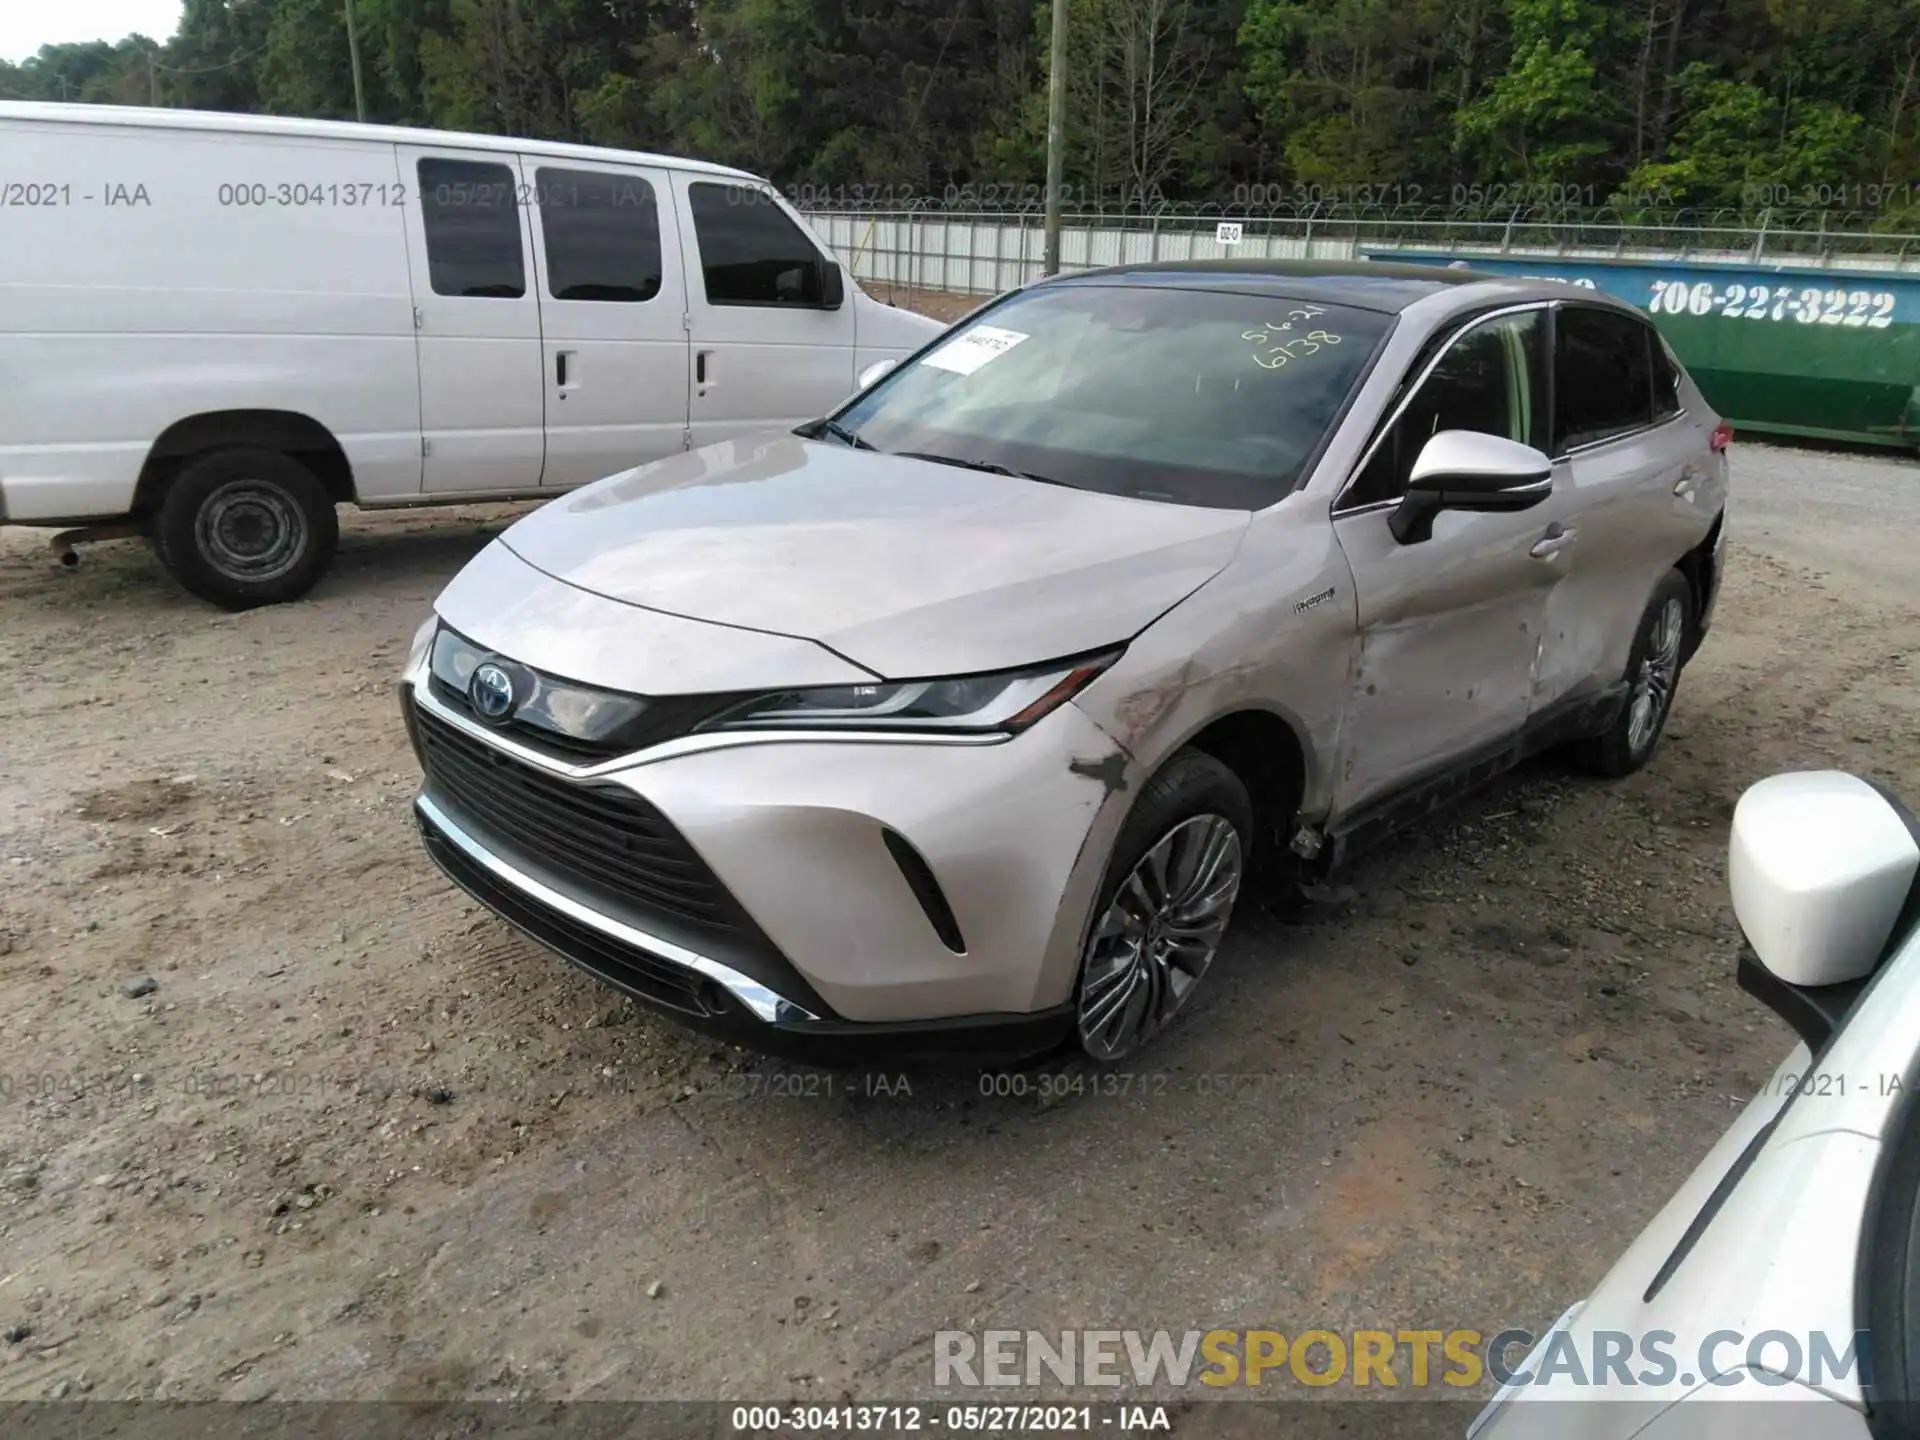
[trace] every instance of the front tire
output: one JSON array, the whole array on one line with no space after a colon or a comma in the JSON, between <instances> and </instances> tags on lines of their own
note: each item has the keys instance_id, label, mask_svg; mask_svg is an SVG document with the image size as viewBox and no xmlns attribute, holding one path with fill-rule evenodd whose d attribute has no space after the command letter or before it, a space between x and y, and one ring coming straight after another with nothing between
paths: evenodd
<instances>
[{"instance_id":1,"label":"front tire","mask_svg":"<svg viewBox=\"0 0 1920 1440\"><path fill-rule=\"evenodd\" d=\"M338 542L338 520L333 501L317 475L286 454L258 448L243 447L216 451L190 462L168 485L152 525L153 544L163 563L188 591L223 608L236 611L296 599L312 588L329 565Z\"/></svg>"},{"instance_id":2,"label":"front tire","mask_svg":"<svg viewBox=\"0 0 1920 1440\"><path fill-rule=\"evenodd\" d=\"M1621 778L1642 768L1654 754L1672 706L1694 621L1693 588L1677 568L1664 575L1639 623L1626 672L1628 696L1613 724L1602 734L1576 743L1569 752L1578 767L1604 778Z\"/></svg>"},{"instance_id":3,"label":"front tire","mask_svg":"<svg viewBox=\"0 0 1920 1440\"><path fill-rule=\"evenodd\" d=\"M1243 782L1223 763L1197 750L1181 750L1146 784L1121 830L1092 916L1075 994L1076 1032L1083 1052L1103 1065L1124 1059L1159 1034L1185 1004L1209 968L1225 934L1246 872L1253 832L1252 806Z\"/></svg>"}]
</instances>

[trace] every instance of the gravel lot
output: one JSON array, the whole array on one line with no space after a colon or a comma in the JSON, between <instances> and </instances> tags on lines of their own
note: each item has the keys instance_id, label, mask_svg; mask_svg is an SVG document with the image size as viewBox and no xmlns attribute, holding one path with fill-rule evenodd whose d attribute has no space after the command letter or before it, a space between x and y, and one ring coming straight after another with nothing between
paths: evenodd
<instances>
[{"instance_id":1,"label":"gravel lot","mask_svg":"<svg viewBox=\"0 0 1920 1440\"><path fill-rule=\"evenodd\" d=\"M0 538L0 1177L0 1397L902 1399L930 1391L932 1333L939 1328L1542 1326L1599 1276L1792 1043L1786 1029L1736 991L1722 857L1730 809L1744 785L1782 767L1837 765L1920 792L1919 468L1907 461L1739 444L1733 569L1713 637L1685 678L1666 747L1650 771L1610 789L1537 766L1369 859L1305 917L1249 913L1195 1012L1142 1062L1126 1094L1038 1096L1043 1076L1086 1077L1071 1063L1030 1072L1026 1096L985 1097L975 1075L912 1076L908 1095L766 1063L659 1023L530 945L453 891L420 854L406 815L416 778L389 687L412 629L446 579L517 511L350 516L338 570L306 603L234 617L187 598L139 543L99 545L62 573L35 531Z\"/></svg>"}]
</instances>

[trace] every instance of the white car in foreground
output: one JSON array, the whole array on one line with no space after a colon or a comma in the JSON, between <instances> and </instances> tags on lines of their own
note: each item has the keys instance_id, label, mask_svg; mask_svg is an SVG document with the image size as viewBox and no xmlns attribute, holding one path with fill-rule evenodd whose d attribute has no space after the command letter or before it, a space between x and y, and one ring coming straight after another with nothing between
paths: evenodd
<instances>
[{"instance_id":1,"label":"white car in foreground","mask_svg":"<svg viewBox=\"0 0 1920 1440\"><path fill-rule=\"evenodd\" d=\"M1729 863L1733 904L1750 949L1740 961L1739 983L1791 1024L1803 1041L1674 1197L1586 1300L1576 1305L1524 1356L1489 1354L1489 1369L1504 1387L1467 1433L1475 1440L1554 1436L1554 1440L1692 1440L1697 1437L1887 1440L1920 1434L1913 1375L1920 1366L1920 1107L1911 1103L1920 1073L1920 820L1878 786L1838 771L1777 775L1750 788L1735 810Z\"/></svg>"}]
</instances>

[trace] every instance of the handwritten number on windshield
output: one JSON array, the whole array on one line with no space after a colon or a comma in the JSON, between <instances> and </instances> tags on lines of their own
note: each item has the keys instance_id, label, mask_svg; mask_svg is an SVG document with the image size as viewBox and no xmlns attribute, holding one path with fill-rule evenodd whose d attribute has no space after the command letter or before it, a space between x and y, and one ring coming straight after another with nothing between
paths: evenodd
<instances>
[{"instance_id":1,"label":"handwritten number on windshield","mask_svg":"<svg viewBox=\"0 0 1920 1440\"><path fill-rule=\"evenodd\" d=\"M1253 357L1256 364L1268 369L1279 369L1293 359L1317 353L1323 346L1340 344L1342 337L1322 329L1314 329L1297 336L1290 335L1296 322L1304 322L1326 312L1320 307L1308 306L1288 311L1286 320L1275 323L1267 323L1242 332L1242 337L1259 347Z\"/></svg>"}]
</instances>

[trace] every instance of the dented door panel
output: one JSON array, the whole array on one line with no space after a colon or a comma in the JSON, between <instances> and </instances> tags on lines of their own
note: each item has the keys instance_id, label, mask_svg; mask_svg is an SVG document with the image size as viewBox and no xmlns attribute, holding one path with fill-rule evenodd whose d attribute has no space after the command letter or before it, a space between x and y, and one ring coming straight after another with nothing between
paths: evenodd
<instances>
[{"instance_id":1,"label":"dented door panel","mask_svg":"<svg viewBox=\"0 0 1920 1440\"><path fill-rule=\"evenodd\" d=\"M1544 561L1530 553L1559 513L1555 498L1533 509L1510 514L1446 513L1437 518L1431 540L1402 546L1388 530L1388 508L1339 516L1332 524L1352 572L1357 602L1357 632L1346 713L1339 734L1332 808L1335 818L1473 750L1519 731L1527 718L1548 595L1563 574L1562 561Z\"/></svg>"},{"instance_id":2,"label":"dented door panel","mask_svg":"<svg viewBox=\"0 0 1920 1440\"><path fill-rule=\"evenodd\" d=\"M1622 679L1638 624L1661 577L1708 534L1724 492L1713 480L1718 467L1698 420L1685 416L1653 429L1575 452L1569 466L1569 484L1581 507L1579 552L1563 586L1554 592L1547 611L1542 663L1534 692L1536 712L1565 699L1594 693Z\"/></svg>"}]
</instances>

